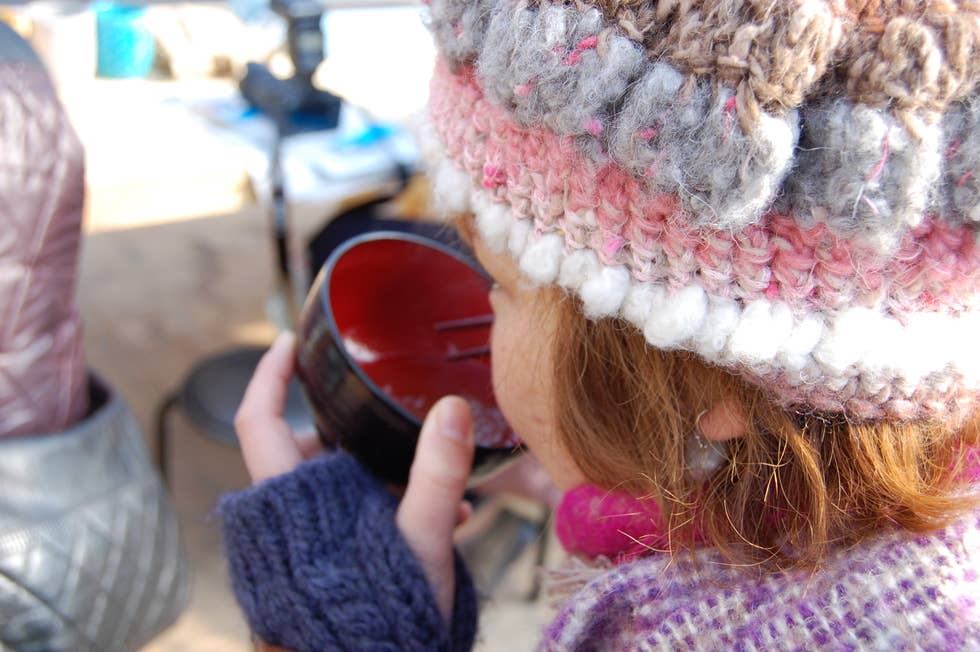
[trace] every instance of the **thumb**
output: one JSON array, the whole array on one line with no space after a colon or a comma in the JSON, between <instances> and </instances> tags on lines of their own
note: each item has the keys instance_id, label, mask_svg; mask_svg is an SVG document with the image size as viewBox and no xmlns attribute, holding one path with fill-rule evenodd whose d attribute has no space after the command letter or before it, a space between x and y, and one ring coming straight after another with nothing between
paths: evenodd
<instances>
[{"instance_id":1,"label":"thumb","mask_svg":"<svg viewBox=\"0 0 980 652\"><path fill-rule=\"evenodd\" d=\"M455 586L452 535L457 522L461 503L472 464L474 449L473 421L468 403L458 397L445 397L436 403L428 414L422 428L409 478L409 482L397 512L396 521L402 534L422 565L439 604L440 612L448 619L451 615Z\"/></svg>"}]
</instances>

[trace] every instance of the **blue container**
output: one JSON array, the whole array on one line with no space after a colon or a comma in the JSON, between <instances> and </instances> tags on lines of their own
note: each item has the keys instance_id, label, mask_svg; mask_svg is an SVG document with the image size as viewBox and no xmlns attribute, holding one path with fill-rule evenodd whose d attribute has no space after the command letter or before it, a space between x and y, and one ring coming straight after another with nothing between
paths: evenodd
<instances>
[{"instance_id":1,"label":"blue container","mask_svg":"<svg viewBox=\"0 0 980 652\"><path fill-rule=\"evenodd\" d=\"M117 78L137 78L146 77L152 69L155 56L155 40L152 34L141 22L146 8L126 5L111 5L99 10L97 14L98 75L102 77Z\"/></svg>"}]
</instances>

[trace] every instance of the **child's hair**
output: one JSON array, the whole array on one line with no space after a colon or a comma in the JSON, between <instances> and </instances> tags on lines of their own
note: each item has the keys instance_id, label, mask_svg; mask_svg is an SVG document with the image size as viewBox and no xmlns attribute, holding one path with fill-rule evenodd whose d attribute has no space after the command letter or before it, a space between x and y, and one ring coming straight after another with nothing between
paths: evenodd
<instances>
[{"instance_id":1,"label":"child's hair","mask_svg":"<svg viewBox=\"0 0 980 652\"><path fill-rule=\"evenodd\" d=\"M832 544L852 543L891 524L914 531L932 530L979 501L965 492L969 447L980 443L977 418L956 431L938 422L851 422L844 415L786 410L774 404L761 390L720 367L708 365L689 352L660 350L650 346L635 327L617 319L588 320L575 298L551 288L557 328L553 346L567 354L555 357L555 395L558 437L589 480L602 488L626 490L656 500L671 534L672 548L680 549L691 543L694 531L736 563L752 563L761 557L782 564L813 565ZM696 478L686 469L685 448L699 414L728 399L742 408L750 426L744 435L727 443L725 462L707 478Z\"/></svg>"}]
</instances>

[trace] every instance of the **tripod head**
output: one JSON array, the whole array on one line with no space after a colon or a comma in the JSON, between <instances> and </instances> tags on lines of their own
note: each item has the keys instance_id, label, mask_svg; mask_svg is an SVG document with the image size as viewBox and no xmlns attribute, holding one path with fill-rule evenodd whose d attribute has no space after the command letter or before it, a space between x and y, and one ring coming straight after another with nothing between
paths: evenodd
<instances>
[{"instance_id":1,"label":"tripod head","mask_svg":"<svg viewBox=\"0 0 980 652\"><path fill-rule=\"evenodd\" d=\"M322 5L315 0L272 0L270 5L273 11L287 21L287 38L289 53L295 67L297 76L311 78L323 58L324 46L324 37L321 27L321 21L324 10Z\"/></svg>"},{"instance_id":2,"label":"tripod head","mask_svg":"<svg viewBox=\"0 0 980 652\"><path fill-rule=\"evenodd\" d=\"M313 75L324 58L325 39L321 26L324 7L316 0L271 0L270 7L287 21L287 47L296 73L288 79L277 79L264 65L249 63L239 88L245 99L274 120L282 136L311 129L321 130L337 128L342 99L326 91L316 88L313 83Z\"/></svg>"}]
</instances>

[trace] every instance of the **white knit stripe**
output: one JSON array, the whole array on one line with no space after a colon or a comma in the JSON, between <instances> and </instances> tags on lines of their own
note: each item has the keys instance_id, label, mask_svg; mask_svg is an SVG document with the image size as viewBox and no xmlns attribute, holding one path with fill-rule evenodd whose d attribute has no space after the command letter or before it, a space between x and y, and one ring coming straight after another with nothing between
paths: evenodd
<instances>
[{"instance_id":1,"label":"white knit stripe","mask_svg":"<svg viewBox=\"0 0 980 652\"><path fill-rule=\"evenodd\" d=\"M471 196L466 189L470 182L468 174L457 167L449 159L445 159L439 163L432 176L433 206L438 212L449 215L467 213L470 209L469 201Z\"/></svg>"},{"instance_id":2,"label":"white knit stripe","mask_svg":"<svg viewBox=\"0 0 980 652\"><path fill-rule=\"evenodd\" d=\"M683 349L693 351L712 363L740 368L762 378L780 370L798 386L822 385L837 392L853 381L860 381L859 396L876 403L882 388L890 387L889 398L910 399L927 377L930 387L957 382L968 393L980 392L980 347L962 345L975 341L980 329L980 314L950 315L926 312L902 314L902 321L875 309L853 307L834 314L795 311L785 302L756 299L747 305L708 293L696 283L678 291L633 279L626 269L605 267L591 250L566 250L560 233L535 233L531 220L516 217L459 169L449 174L443 159L433 180L435 196L456 198L457 203L475 208L479 233L498 251L505 246L531 281L543 284L556 283L578 295L589 317L618 316L638 327L651 345L664 349ZM503 231L509 219L509 231Z\"/></svg>"}]
</instances>

